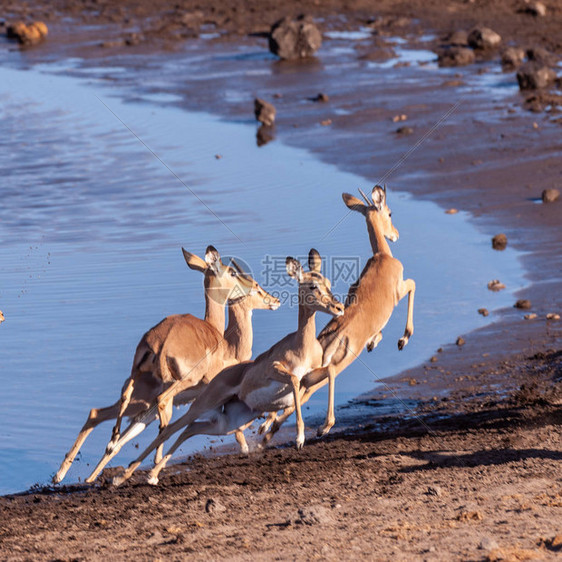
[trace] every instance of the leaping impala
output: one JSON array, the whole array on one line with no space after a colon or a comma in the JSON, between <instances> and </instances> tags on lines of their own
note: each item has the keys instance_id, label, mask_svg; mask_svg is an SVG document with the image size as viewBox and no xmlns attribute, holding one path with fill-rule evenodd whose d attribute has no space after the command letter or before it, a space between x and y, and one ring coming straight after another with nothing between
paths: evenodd
<instances>
[{"instance_id":1,"label":"leaping impala","mask_svg":"<svg viewBox=\"0 0 562 562\"><path fill-rule=\"evenodd\" d=\"M186 414L168 427L153 442L129 467L122 476L114 479L114 483L118 485L125 481L151 452L182 427L187 427L160 462L151 470L149 482L157 484L159 473L183 441L196 434L223 435L243 430L264 412L276 411L294 404L297 415L297 450L304 445L304 426L300 405L300 381L307 372L323 365L323 350L316 337L315 315L318 310L337 316L342 316L345 307L332 296L329 280L320 274L321 258L317 251L312 249L309 254L309 272L304 272L298 260L287 258L286 265L287 273L299 283L298 329L281 340L254 361L226 369L217 375L194 402Z\"/></svg>"},{"instance_id":2,"label":"leaping impala","mask_svg":"<svg viewBox=\"0 0 562 562\"><path fill-rule=\"evenodd\" d=\"M305 403L313 393L329 382L329 404L325 422L318 432L319 436L327 433L335 423L334 408L334 378L357 358L365 345L370 352L382 339L382 332L399 301L408 294L407 320L404 335L398 340L398 349L402 350L414 333L413 316L415 282L411 279L403 280L403 264L392 256L387 240L396 241L400 235L391 220L391 213L386 200L386 187L375 186L372 191L372 201L359 189L365 203L346 192L342 196L347 208L365 215L373 256L369 259L359 279L350 289L346 302L345 315L331 320L318 337L324 351L324 366L306 375L301 382L302 392L301 404ZM276 413L272 413L260 427L259 432L264 433L273 422L270 432L264 436L264 445L268 442L295 409L290 405L276 420Z\"/></svg>"},{"instance_id":3,"label":"leaping impala","mask_svg":"<svg viewBox=\"0 0 562 562\"><path fill-rule=\"evenodd\" d=\"M177 404L184 404L193 400L209 380L225 366L251 359L253 338L251 315L253 309L277 309L280 304L279 300L266 292L249 276L243 273L233 260L230 267L223 264L217 251L209 245L204 259L183 250L183 254L189 268L205 273L204 281L206 308L204 321L189 314L169 316L144 335L137 347L130 376L124 384L121 399L110 407L91 410L87 420L53 480L56 484L63 479L83 443L94 428L104 421L117 418L112 440L119 445L110 449L99 463L89 481L93 480L105 465L127 441L135 437L157 414L160 419L160 430L166 427L171 417L173 400ZM136 433L129 432L120 437L120 422L123 416L144 419L143 423L135 425ZM172 388L177 381L182 381L182 394L169 393L163 408L158 409L154 406L165 387ZM225 306L230 298L229 323L224 338ZM247 447L243 434L239 431L237 438L243 451ZM161 448L156 452L157 460L161 459ZM151 406L154 413L150 416Z\"/></svg>"}]
</instances>

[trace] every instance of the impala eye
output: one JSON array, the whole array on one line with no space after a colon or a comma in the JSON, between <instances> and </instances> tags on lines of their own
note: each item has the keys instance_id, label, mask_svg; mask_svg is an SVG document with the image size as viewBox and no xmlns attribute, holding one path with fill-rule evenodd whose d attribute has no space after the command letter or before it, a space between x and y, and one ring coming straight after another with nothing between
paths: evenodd
<instances>
[{"instance_id":1,"label":"impala eye","mask_svg":"<svg viewBox=\"0 0 562 562\"><path fill-rule=\"evenodd\" d=\"M235 271L231 270L230 274L232 277L236 277L237 275L237 273Z\"/></svg>"}]
</instances>

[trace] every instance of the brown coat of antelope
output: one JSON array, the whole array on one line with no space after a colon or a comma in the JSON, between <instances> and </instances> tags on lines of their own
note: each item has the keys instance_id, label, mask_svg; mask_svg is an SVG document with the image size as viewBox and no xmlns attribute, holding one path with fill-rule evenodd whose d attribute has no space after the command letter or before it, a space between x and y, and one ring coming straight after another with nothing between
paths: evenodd
<instances>
[{"instance_id":1,"label":"brown coat of antelope","mask_svg":"<svg viewBox=\"0 0 562 562\"><path fill-rule=\"evenodd\" d=\"M114 478L114 484L119 485L127 479L150 453L178 430L187 426L160 462L154 467L149 476L149 483L157 484L159 473L183 441L196 434L223 435L243 430L264 412L276 411L290 405L295 405L297 416L297 449L304 445L304 426L300 406L300 379L308 372L323 365L323 350L316 337L315 315L318 310L340 317L345 309L332 295L329 280L320 274L321 258L317 251L312 249L309 254L309 272L304 272L300 263L292 258L287 258L287 273L299 283L298 329L278 342L254 361L226 369L217 375L194 402L186 414L168 427L153 442L129 467L122 476Z\"/></svg>"},{"instance_id":2,"label":"brown coat of antelope","mask_svg":"<svg viewBox=\"0 0 562 562\"><path fill-rule=\"evenodd\" d=\"M305 403L315 391L329 383L329 403L325 423L318 431L319 436L327 433L335 423L334 408L334 383L336 376L355 360L365 346L369 352L382 340L381 331L386 325L399 301L408 294L407 320L404 335L398 340L398 349L402 350L414 333L413 316L415 282L411 279L403 280L403 264L392 256L387 240L396 241L399 235L391 220L391 213L386 200L386 187L375 186L372 191L372 201L360 190L365 203L350 194L342 194L344 202L348 208L365 216L373 257L369 259L359 279L350 289L346 302L345 315L331 320L318 337L324 351L324 366L306 375L301 382L301 404ZM294 409L291 405L277 418L273 412L260 427L259 432L264 434L273 422L271 429L264 437L264 444L268 443Z\"/></svg>"},{"instance_id":3,"label":"brown coat of antelope","mask_svg":"<svg viewBox=\"0 0 562 562\"><path fill-rule=\"evenodd\" d=\"M223 264L217 251L209 245L204 259L183 250L183 254L189 268L205 273L204 281L206 308L204 321L189 314L169 316L146 333L138 344L130 376L124 384L121 399L110 407L91 410L87 420L53 480L56 484L63 479L80 448L92 430L103 421L117 418L111 441L104 456L88 480L93 481L97 475L125 443L137 435L158 415L161 430L169 424L173 404L184 404L193 400L205 386L223 367L251 359L253 336L251 318L253 309L277 309L280 304L278 299L269 294L233 262L228 266ZM120 423L123 416L134 418L133 424L120 436ZM235 434L242 449L247 449L243 433ZM225 305L229 303L229 323L225 334ZM161 459L161 447L157 452L157 460Z\"/></svg>"}]
</instances>

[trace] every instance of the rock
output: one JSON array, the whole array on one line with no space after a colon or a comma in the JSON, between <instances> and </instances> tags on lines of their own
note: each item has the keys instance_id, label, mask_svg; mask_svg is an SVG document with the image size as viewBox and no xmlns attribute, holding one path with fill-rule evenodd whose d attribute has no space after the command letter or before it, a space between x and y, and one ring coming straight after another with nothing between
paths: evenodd
<instances>
[{"instance_id":1,"label":"rock","mask_svg":"<svg viewBox=\"0 0 562 562\"><path fill-rule=\"evenodd\" d=\"M495 549L499 547L498 543L496 541L489 537L484 537L479 544L478 548L484 550L491 550Z\"/></svg>"},{"instance_id":2,"label":"rock","mask_svg":"<svg viewBox=\"0 0 562 562\"><path fill-rule=\"evenodd\" d=\"M312 98L310 98L311 101L325 103L329 101L329 96L323 93L319 93L318 95Z\"/></svg>"},{"instance_id":3,"label":"rock","mask_svg":"<svg viewBox=\"0 0 562 562\"><path fill-rule=\"evenodd\" d=\"M556 80L556 72L547 66L543 65L542 63L530 61L520 67L517 73L517 79L521 90L534 89L541 89L546 87Z\"/></svg>"},{"instance_id":4,"label":"rock","mask_svg":"<svg viewBox=\"0 0 562 562\"><path fill-rule=\"evenodd\" d=\"M445 211L446 214L450 214L450 215L459 213L457 212L459 211L455 208L450 208Z\"/></svg>"},{"instance_id":5,"label":"rock","mask_svg":"<svg viewBox=\"0 0 562 562\"><path fill-rule=\"evenodd\" d=\"M527 320L533 320L537 318L537 314L535 313L531 313L524 315L524 319Z\"/></svg>"},{"instance_id":6,"label":"rock","mask_svg":"<svg viewBox=\"0 0 562 562\"><path fill-rule=\"evenodd\" d=\"M219 502L219 501L212 498L209 498L206 503L205 507L205 511L210 514L217 513L221 513L226 511L226 507Z\"/></svg>"},{"instance_id":7,"label":"rock","mask_svg":"<svg viewBox=\"0 0 562 562\"><path fill-rule=\"evenodd\" d=\"M527 299L518 299L514 305L515 308L521 309L525 309L527 310L531 308L531 301Z\"/></svg>"},{"instance_id":8,"label":"rock","mask_svg":"<svg viewBox=\"0 0 562 562\"><path fill-rule=\"evenodd\" d=\"M409 135L414 133L414 129L412 127L406 126L401 126L403 127L399 127L396 131L397 134L402 135Z\"/></svg>"},{"instance_id":9,"label":"rock","mask_svg":"<svg viewBox=\"0 0 562 562\"><path fill-rule=\"evenodd\" d=\"M325 524L332 523L333 519L331 513L323 505L312 505L298 510L298 517L295 522L296 524L310 525Z\"/></svg>"},{"instance_id":10,"label":"rock","mask_svg":"<svg viewBox=\"0 0 562 562\"><path fill-rule=\"evenodd\" d=\"M430 362L434 363L438 361L438 357L437 356L433 356L430 358Z\"/></svg>"},{"instance_id":11,"label":"rock","mask_svg":"<svg viewBox=\"0 0 562 562\"><path fill-rule=\"evenodd\" d=\"M468 32L464 30L458 30L453 32L452 32L445 38L445 42L450 45L463 46L468 46Z\"/></svg>"},{"instance_id":12,"label":"rock","mask_svg":"<svg viewBox=\"0 0 562 562\"><path fill-rule=\"evenodd\" d=\"M536 17L544 17L547 11L546 7L542 2L536 1L535 2L531 1L526 1L525 4L519 11L532 15Z\"/></svg>"},{"instance_id":13,"label":"rock","mask_svg":"<svg viewBox=\"0 0 562 562\"><path fill-rule=\"evenodd\" d=\"M562 532L561 534L557 534L550 542L550 543L549 547L554 550L562 550Z\"/></svg>"},{"instance_id":14,"label":"rock","mask_svg":"<svg viewBox=\"0 0 562 562\"><path fill-rule=\"evenodd\" d=\"M556 313L549 313L545 316L547 320L556 321L560 320L560 315Z\"/></svg>"},{"instance_id":15,"label":"rock","mask_svg":"<svg viewBox=\"0 0 562 562\"><path fill-rule=\"evenodd\" d=\"M48 34L48 29L45 23L37 21L27 26L23 21L19 21L7 27L6 32L7 37L11 39L16 39L20 44L28 46L34 45L44 40Z\"/></svg>"},{"instance_id":16,"label":"rock","mask_svg":"<svg viewBox=\"0 0 562 562\"><path fill-rule=\"evenodd\" d=\"M558 189L550 188L544 190L541 195L542 201L544 203L552 203L556 201L560 196L560 192Z\"/></svg>"},{"instance_id":17,"label":"rock","mask_svg":"<svg viewBox=\"0 0 562 562\"><path fill-rule=\"evenodd\" d=\"M5 319L5 318L1 310L0 311L0 323L2 323Z\"/></svg>"},{"instance_id":18,"label":"rock","mask_svg":"<svg viewBox=\"0 0 562 562\"><path fill-rule=\"evenodd\" d=\"M436 485L432 486L428 486L426 493L428 495L440 497L443 495L442 489L439 486Z\"/></svg>"},{"instance_id":19,"label":"rock","mask_svg":"<svg viewBox=\"0 0 562 562\"><path fill-rule=\"evenodd\" d=\"M320 123L321 126L330 126L332 124L332 120L330 119L325 119L327 120L322 120Z\"/></svg>"},{"instance_id":20,"label":"rock","mask_svg":"<svg viewBox=\"0 0 562 562\"><path fill-rule=\"evenodd\" d=\"M475 55L473 50L465 47L455 46L448 46L438 50L438 64L442 67L448 67L463 66L475 63Z\"/></svg>"},{"instance_id":21,"label":"rock","mask_svg":"<svg viewBox=\"0 0 562 562\"><path fill-rule=\"evenodd\" d=\"M488 289L492 291L497 292L506 288L506 286L498 280L496 279L491 281L487 284L488 288Z\"/></svg>"},{"instance_id":22,"label":"rock","mask_svg":"<svg viewBox=\"0 0 562 562\"><path fill-rule=\"evenodd\" d=\"M299 16L296 20L286 17L280 20L273 25L270 31L269 40L269 48L272 53L283 59L295 59L311 57L320 47L322 43L322 36L318 28L310 17L306 16Z\"/></svg>"},{"instance_id":23,"label":"rock","mask_svg":"<svg viewBox=\"0 0 562 562\"><path fill-rule=\"evenodd\" d=\"M485 317L487 317L489 315L489 311L485 308L480 308L479 310L478 308L478 313Z\"/></svg>"},{"instance_id":24,"label":"rock","mask_svg":"<svg viewBox=\"0 0 562 562\"><path fill-rule=\"evenodd\" d=\"M483 520L483 516L481 512L477 510L472 511L466 510L462 510L457 516L457 520L462 521L481 521Z\"/></svg>"},{"instance_id":25,"label":"rock","mask_svg":"<svg viewBox=\"0 0 562 562\"><path fill-rule=\"evenodd\" d=\"M527 49L526 54L528 60L539 63L543 65L550 66L555 66L557 59L555 55L544 48L539 46L537 46Z\"/></svg>"},{"instance_id":26,"label":"rock","mask_svg":"<svg viewBox=\"0 0 562 562\"><path fill-rule=\"evenodd\" d=\"M459 336L456 341L456 345L460 347L466 344L465 340L461 336Z\"/></svg>"},{"instance_id":27,"label":"rock","mask_svg":"<svg viewBox=\"0 0 562 562\"><path fill-rule=\"evenodd\" d=\"M492 245L493 249L501 251L505 249L507 245L507 237L505 234L501 233L496 235L492 238Z\"/></svg>"},{"instance_id":28,"label":"rock","mask_svg":"<svg viewBox=\"0 0 562 562\"><path fill-rule=\"evenodd\" d=\"M525 58L525 52L523 49L514 47L509 47L502 53L501 58L502 69L505 71L513 70L519 67L523 62Z\"/></svg>"},{"instance_id":29,"label":"rock","mask_svg":"<svg viewBox=\"0 0 562 562\"><path fill-rule=\"evenodd\" d=\"M498 47L502 40L500 35L489 28L485 27L475 27L468 35L468 44L475 49L492 49Z\"/></svg>"},{"instance_id":30,"label":"rock","mask_svg":"<svg viewBox=\"0 0 562 562\"><path fill-rule=\"evenodd\" d=\"M397 122L406 121L407 119L407 115L405 114L397 114L399 115L395 115L392 119L393 122Z\"/></svg>"},{"instance_id":31,"label":"rock","mask_svg":"<svg viewBox=\"0 0 562 562\"><path fill-rule=\"evenodd\" d=\"M271 126L274 124L276 113L275 107L271 104L261 99L257 98L254 101L254 111L256 119L263 124L267 126Z\"/></svg>"},{"instance_id":32,"label":"rock","mask_svg":"<svg viewBox=\"0 0 562 562\"><path fill-rule=\"evenodd\" d=\"M143 41L144 37L143 35L135 32L131 33L130 33L125 37L124 42L124 44L128 46L135 46L139 44Z\"/></svg>"}]
</instances>

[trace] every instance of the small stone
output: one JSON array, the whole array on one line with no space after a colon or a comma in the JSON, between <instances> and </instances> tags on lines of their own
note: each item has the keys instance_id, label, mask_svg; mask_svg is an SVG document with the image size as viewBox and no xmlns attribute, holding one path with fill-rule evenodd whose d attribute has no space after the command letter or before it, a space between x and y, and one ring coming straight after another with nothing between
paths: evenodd
<instances>
[{"instance_id":1,"label":"small stone","mask_svg":"<svg viewBox=\"0 0 562 562\"><path fill-rule=\"evenodd\" d=\"M308 525L327 524L333 522L332 516L328 509L321 505L312 505L298 510L298 517L295 522L298 524Z\"/></svg>"},{"instance_id":2,"label":"small stone","mask_svg":"<svg viewBox=\"0 0 562 562\"><path fill-rule=\"evenodd\" d=\"M445 42L451 45L462 46L468 46L468 32L464 30L458 30L453 32L452 32L447 36L445 38Z\"/></svg>"},{"instance_id":3,"label":"small stone","mask_svg":"<svg viewBox=\"0 0 562 562\"><path fill-rule=\"evenodd\" d=\"M557 534L550 542L550 548L556 550L561 550L562 548L562 534Z\"/></svg>"},{"instance_id":4,"label":"small stone","mask_svg":"<svg viewBox=\"0 0 562 562\"><path fill-rule=\"evenodd\" d=\"M327 94L323 93L320 93L316 96L312 98L311 97L311 101L317 102L326 103L329 101L329 97Z\"/></svg>"},{"instance_id":5,"label":"small stone","mask_svg":"<svg viewBox=\"0 0 562 562\"><path fill-rule=\"evenodd\" d=\"M560 320L560 315L556 313L549 313L545 316L547 320L556 321ZM0 314L1 316L1 312Z\"/></svg>"},{"instance_id":6,"label":"small stone","mask_svg":"<svg viewBox=\"0 0 562 562\"><path fill-rule=\"evenodd\" d=\"M455 208L450 208L445 211L446 215L447 214L453 215L458 213L458 210Z\"/></svg>"},{"instance_id":7,"label":"small stone","mask_svg":"<svg viewBox=\"0 0 562 562\"><path fill-rule=\"evenodd\" d=\"M432 486L428 486L426 493L428 495L440 497L443 495L442 489L439 486L436 485Z\"/></svg>"},{"instance_id":8,"label":"small stone","mask_svg":"<svg viewBox=\"0 0 562 562\"><path fill-rule=\"evenodd\" d=\"M205 511L208 513L219 513L224 512L226 511L226 507L219 502L219 501L212 498L209 498L206 503L205 507Z\"/></svg>"},{"instance_id":9,"label":"small stone","mask_svg":"<svg viewBox=\"0 0 562 562\"><path fill-rule=\"evenodd\" d=\"M438 357L437 356L433 356L430 358L430 362L434 363L438 361Z\"/></svg>"},{"instance_id":10,"label":"small stone","mask_svg":"<svg viewBox=\"0 0 562 562\"><path fill-rule=\"evenodd\" d=\"M532 2L526 1L524 7L520 11L536 17L544 17L547 12L546 6L542 2L536 1L537 2L530 1Z\"/></svg>"},{"instance_id":11,"label":"small stone","mask_svg":"<svg viewBox=\"0 0 562 562\"><path fill-rule=\"evenodd\" d=\"M518 299L514 305L515 308L522 309L530 309L531 307L531 301L527 299Z\"/></svg>"},{"instance_id":12,"label":"small stone","mask_svg":"<svg viewBox=\"0 0 562 562\"><path fill-rule=\"evenodd\" d=\"M460 347L464 345L466 343L464 339L460 336L459 336L456 341L456 345Z\"/></svg>"},{"instance_id":13,"label":"small stone","mask_svg":"<svg viewBox=\"0 0 562 562\"><path fill-rule=\"evenodd\" d=\"M331 119L327 119L322 121L319 123L323 126L328 126L332 124L332 120Z\"/></svg>"},{"instance_id":14,"label":"small stone","mask_svg":"<svg viewBox=\"0 0 562 562\"><path fill-rule=\"evenodd\" d=\"M489 313L488 309L484 308L480 308L479 310L478 308L478 313L485 317L486 317L490 314Z\"/></svg>"},{"instance_id":15,"label":"small stone","mask_svg":"<svg viewBox=\"0 0 562 562\"><path fill-rule=\"evenodd\" d=\"M557 57L552 53L546 49L542 47L538 46L533 46L535 47L528 48L526 52L527 58L530 61L539 63L546 66L552 66L556 65L557 61Z\"/></svg>"},{"instance_id":16,"label":"small stone","mask_svg":"<svg viewBox=\"0 0 562 562\"><path fill-rule=\"evenodd\" d=\"M551 84L556 78L556 72L542 63L530 61L520 67L517 73L517 78L520 90L539 89L545 88Z\"/></svg>"},{"instance_id":17,"label":"small stone","mask_svg":"<svg viewBox=\"0 0 562 562\"><path fill-rule=\"evenodd\" d=\"M220 154L215 154L215 159L220 160L218 159L222 159L222 155Z\"/></svg>"},{"instance_id":18,"label":"small stone","mask_svg":"<svg viewBox=\"0 0 562 562\"><path fill-rule=\"evenodd\" d=\"M438 49L438 63L440 67L452 67L469 65L475 63L475 55L473 50L467 47L451 46Z\"/></svg>"},{"instance_id":19,"label":"small stone","mask_svg":"<svg viewBox=\"0 0 562 562\"><path fill-rule=\"evenodd\" d=\"M504 71L513 70L517 68L523 63L525 56L525 52L523 49L514 47L509 47L502 53L501 60L502 67Z\"/></svg>"},{"instance_id":20,"label":"small stone","mask_svg":"<svg viewBox=\"0 0 562 562\"><path fill-rule=\"evenodd\" d=\"M320 31L311 18L307 16L300 16L296 19L286 17L280 20L273 25L270 31L269 40L269 48L272 53L283 59L295 59L311 57L320 47L322 43L322 36Z\"/></svg>"},{"instance_id":21,"label":"small stone","mask_svg":"<svg viewBox=\"0 0 562 562\"><path fill-rule=\"evenodd\" d=\"M498 280L496 279L491 281L487 284L488 288L488 289L492 291L497 292L506 288L506 286Z\"/></svg>"},{"instance_id":22,"label":"small stone","mask_svg":"<svg viewBox=\"0 0 562 562\"><path fill-rule=\"evenodd\" d=\"M404 121L407 119L407 115L405 114L398 114L400 115L395 115L392 119L393 122L399 122Z\"/></svg>"},{"instance_id":23,"label":"small stone","mask_svg":"<svg viewBox=\"0 0 562 562\"><path fill-rule=\"evenodd\" d=\"M560 196L560 192L558 189L550 188L546 189L542 192L541 196L543 203L551 203L557 200Z\"/></svg>"},{"instance_id":24,"label":"small stone","mask_svg":"<svg viewBox=\"0 0 562 562\"><path fill-rule=\"evenodd\" d=\"M502 233L495 235L492 239L492 245L493 249L501 251L505 249L507 245L507 236L503 233Z\"/></svg>"},{"instance_id":25,"label":"small stone","mask_svg":"<svg viewBox=\"0 0 562 562\"><path fill-rule=\"evenodd\" d=\"M414 133L414 129L412 127L406 126L402 126L404 127L399 127L396 131L397 134L402 135L409 135Z\"/></svg>"},{"instance_id":26,"label":"small stone","mask_svg":"<svg viewBox=\"0 0 562 562\"><path fill-rule=\"evenodd\" d=\"M135 32L131 33L126 36L124 41L125 45L130 46L134 46L138 45L143 41L144 37L143 35Z\"/></svg>"},{"instance_id":27,"label":"small stone","mask_svg":"<svg viewBox=\"0 0 562 562\"><path fill-rule=\"evenodd\" d=\"M484 537L479 544L479 549L484 550L491 550L495 549L499 547L498 543L496 541L489 537Z\"/></svg>"},{"instance_id":28,"label":"small stone","mask_svg":"<svg viewBox=\"0 0 562 562\"><path fill-rule=\"evenodd\" d=\"M408 382L409 386L414 386L418 385L418 381L414 378L410 378Z\"/></svg>"},{"instance_id":29,"label":"small stone","mask_svg":"<svg viewBox=\"0 0 562 562\"><path fill-rule=\"evenodd\" d=\"M274 124L276 115L276 110L274 106L268 102L257 97L254 101L254 113L257 120L263 124L267 126L271 126Z\"/></svg>"},{"instance_id":30,"label":"small stone","mask_svg":"<svg viewBox=\"0 0 562 562\"><path fill-rule=\"evenodd\" d=\"M1 310L0 311L0 323L2 323L5 319L5 318Z\"/></svg>"},{"instance_id":31,"label":"small stone","mask_svg":"<svg viewBox=\"0 0 562 562\"><path fill-rule=\"evenodd\" d=\"M502 40L500 35L489 28L483 27L475 27L468 35L468 44L475 49L490 49L499 46Z\"/></svg>"},{"instance_id":32,"label":"small stone","mask_svg":"<svg viewBox=\"0 0 562 562\"><path fill-rule=\"evenodd\" d=\"M21 45L28 46L34 45L44 40L48 34L48 29L45 23L40 21L37 21L27 26L23 21L18 21L13 24L8 26L6 30L6 35L8 38L17 40Z\"/></svg>"},{"instance_id":33,"label":"small stone","mask_svg":"<svg viewBox=\"0 0 562 562\"><path fill-rule=\"evenodd\" d=\"M537 318L537 314L535 313L531 313L524 315L524 319L527 320L533 320Z\"/></svg>"},{"instance_id":34,"label":"small stone","mask_svg":"<svg viewBox=\"0 0 562 562\"><path fill-rule=\"evenodd\" d=\"M481 521L483 520L483 516L481 512L477 511L461 511L457 517L457 520L462 521Z\"/></svg>"}]
</instances>

